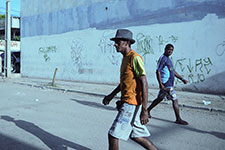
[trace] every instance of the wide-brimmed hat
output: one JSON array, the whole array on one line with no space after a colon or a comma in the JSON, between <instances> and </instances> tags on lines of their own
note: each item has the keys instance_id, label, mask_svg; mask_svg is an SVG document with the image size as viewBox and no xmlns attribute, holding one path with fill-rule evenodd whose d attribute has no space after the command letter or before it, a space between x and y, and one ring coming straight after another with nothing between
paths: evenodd
<instances>
[{"instance_id":1,"label":"wide-brimmed hat","mask_svg":"<svg viewBox=\"0 0 225 150\"><path fill-rule=\"evenodd\" d=\"M135 41L132 36L133 36L133 35L131 31L127 29L118 29L116 33L116 36L114 36L116 37L109 39L113 41L118 40L127 40L131 41L131 44L134 44L135 42Z\"/></svg>"}]
</instances>

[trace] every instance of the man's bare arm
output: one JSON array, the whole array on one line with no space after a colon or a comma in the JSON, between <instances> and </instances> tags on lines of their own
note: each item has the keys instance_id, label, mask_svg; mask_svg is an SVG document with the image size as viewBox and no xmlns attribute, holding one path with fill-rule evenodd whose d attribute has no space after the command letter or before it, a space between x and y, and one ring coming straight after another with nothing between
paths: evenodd
<instances>
[{"instance_id":1,"label":"man's bare arm","mask_svg":"<svg viewBox=\"0 0 225 150\"><path fill-rule=\"evenodd\" d=\"M157 80L159 84L159 88L163 90L167 90L166 89L163 84L161 80L161 75L160 71L157 70L156 72Z\"/></svg>"},{"instance_id":2,"label":"man's bare arm","mask_svg":"<svg viewBox=\"0 0 225 150\"><path fill-rule=\"evenodd\" d=\"M142 109L140 119L142 124L147 124L148 120L149 122L148 117L147 105L148 103L148 85L147 80L145 75L143 75L139 77L140 82L141 80L142 90Z\"/></svg>"},{"instance_id":3,"label":"man's bare arm","mask_svg":"<svg viewBox=\"0 0 225 150\"><path fill-rule=\"evenodd\" d=\"M185 84L187 84L189 82L183 78L175 71L174 70L175 76L175 77L179 79Z\"/></svg>"},{"instance_id":4,"label":"man's bare arm","mask_svg":"<svg viewBox=\"0 0 225 150\"><path fill-rule=\"evenodd\" d=\"M121 91L120 88L120 83L109 95L105 96L102 102L104 105L108 105L112 99L113 99L115 95Z\"/></svg>"}]
</instances>

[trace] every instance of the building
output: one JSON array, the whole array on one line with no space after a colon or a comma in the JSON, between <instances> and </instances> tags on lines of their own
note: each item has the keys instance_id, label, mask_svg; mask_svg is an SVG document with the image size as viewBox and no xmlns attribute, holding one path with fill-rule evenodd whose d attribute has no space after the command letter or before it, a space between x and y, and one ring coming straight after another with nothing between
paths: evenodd
<instances>
[{"instance_id":1,"label":"building","mask_svg":"<svg viewBox=\"0 0 225 150\"><path fill-rule=\"evenodd\" d=\"M21 68L21 75L31 77L52 78L55 68L58 68L56 79L104 83L119 83L119 70L122 56L116 53L112 43L109 39L115 35L116 29L121 28L127 28L133 31L136 43L131 47L144 57L149 87L159 87L155 76L156 62L159 57L164 52L164 47L167 43L171 43L175 46L175 50L172 59L176 70L189 81L189 85L184 85L176 79L176 88L199 92L216 93L225 94L225 70L223 66L225 66L224 55L225 57L225 11L225 1L217 0L166 0L96 0L90 1L68 0L35 0L31 1L25 0L21 0Z\"/></svg>"},{"instance_id":2,"label":"building","mask_svg":"<svg viewBox=\"0 0 225 150\"><path fill-rule=\"evenodd\" d=\"M11 60L12 69L12 73L20 73L20 18L18 17L11 17L11 54L12 62ZM4 71L3 67L4 61L5 41L5 19L3 18L1 19L0 20L0 53L2 62L1 64L0 71L2 72Z\"/></svg>"}]
</instances>

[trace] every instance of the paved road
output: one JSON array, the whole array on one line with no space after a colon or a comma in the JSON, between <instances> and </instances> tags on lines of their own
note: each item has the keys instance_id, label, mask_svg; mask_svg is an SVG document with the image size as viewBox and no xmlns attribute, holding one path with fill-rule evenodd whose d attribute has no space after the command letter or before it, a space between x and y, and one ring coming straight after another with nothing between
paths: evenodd
<instances>
[{"instance_id":1,"label":"paved road","mask_svg":"<svg viewBox=\"0 0 225 150\"><path fill-rule=\"evenodd\" d=\"M24 85L14 84L10 82L0 81L1 98L0 115L0 150L74 150L107 150L107 132L117 112L114 107L115 103L113 102L108 106L101 105L102 96L97 96L79 93L58 91L54 90L37 88ZM201 110L186 108L182 108L181 113L182 117L191 124L187 126L178 125L173 122L175 118L172 109L171 105L161 104L152 111L152 118L147 126L152 134L150 138L157 147L162 150L222 150L225 146L225 113L219 112ZM120 141L120 150L139 150L143 149L131 140L127 141Z\"/></svg>"}]
</instances>

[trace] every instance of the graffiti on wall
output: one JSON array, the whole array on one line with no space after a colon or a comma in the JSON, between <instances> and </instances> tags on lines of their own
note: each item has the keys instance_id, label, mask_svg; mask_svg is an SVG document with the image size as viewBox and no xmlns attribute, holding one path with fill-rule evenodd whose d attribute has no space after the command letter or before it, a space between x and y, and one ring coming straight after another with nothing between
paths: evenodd
<instances>
[{"instance_id":1,"label":"graffiti on wall","mask_svg":"<svg viewBox=\"0 0 225 150\"><path fill-rule=\"evenodd\" d=\"M70 44L71 52L71 58L73 63L78 66L81 67L82 63L81 62L82 56L82 52L84 47L81 43L81 41L77 39L78 40L72 40Z\"/></svg>"},{"instance_id":2,"label":"graffiti on wall","mask_svg":"<svg viewBox=\"0 0 225 150\"><path fill-rule=\"evenodd\" d=\"M158 51L161 52L163 51L161 50L165 48L163 47L168 43L173 43L173 44L177 42L178 38L178 36L172 35L171 35L167 37L163 37L165 36L159 35L154 37L143 33L138 33L136 36L137 47L137 51L144 56L144 59L146 55L150 54L154 54L156 51L156 49L153 49L153 45L158 45Z\"/></svg>"},{"instance_id":3,"label":"graffiti on wall","mask_svg":"<svg viewBox=\"0 0 225 150\"><path fill-rule=\"evenodd\" d=\"M72 61L74 65L75 65L77 69L80 74L87 73L93 73L93 69L86 68L86 67L91 65L92 64L87 62L89 61L84 58L88 58L86 56L86 51L85 53L86 48L85 48L84 44L81 39L75 39L70 42L71 53L70 51Z\"/></svg>"},{"instance_id":4,"label":"graffiti on wall","mask_svg":"<svg viewBox=\"0 0 225 150\"><path fill-rule=\"evenodd\" d=\"M152 42L153 40L150 35L146 35L142 33L138 33L136 37L137 47L137 48L139 51L139 52L143 54L143 56L147 55L148 54L154 54L154 52L152 46Z\"/></svg>"},{"instance_id":5,"label":"graffiti on wall","mask_svg":"<svg viewBox=\"0 0 225 150\"><path fill-rule=\"evenodd\" d=\"M45 47L40 47L38 51L39 54L42 54L45 62L49 62L51 59L49 55L51 53L56 53L57 49L57 47L55 46L49 46Z\"/></svg>"},{"instance_id":6,"label":"graffiti on wall","mask_svg":"<svg viewBox=\"0 0 225 150\"><path fill-rule=\"evenodd\" d=\"M215 50L217 55L220 56L224 55L225 51L225 41L224 41L220 43L216 46L216 50Z\"/></svg>"},{"instance_id":7,"label":"graffiti on wall","mask_svg":"<svg viewBox=\"0 0 225 150\"><path fill-rule=\"evenodd\" d=\"M162 49L166 43L168 43L167 39L166 41L165 38L161 35L157 36L156 37L158 41L159 50L161 53Z\"/></svg>"},{"instance_id":8,"label":"graffiti on wall","mask_svg":"<svg viewBox=\"0 0 225 150\"><path fill-rule=\"evenodd\" d=\"M185 58L177 59L175 62L172 57L171 59L174 65L174 69L182 76L187 79L189 83L195 83L193 84L199 83L205 81L207 75L209 75L211 71L211 68L213 64L210 58L208 57L204 57L206 58L194 59L194 60L190 58ZM176 78L175 83L176 84L181 83L181 81L180 80ZM181 74L186 74L188 75L184 76Z\"/></svg>"},{"instance_id":9,"label":"graffiti on wall","mask_svg":"<svg viewBox=\"0 0 225 150\"><path fill-rule=\"evenodd\" d=\"M114 43L108 39L112 38L114 33L112 33L105 31L102 36L98 45L100 47L101 51L101 53L105 55L111 63L113 65L119 65L120 60L120 56L116 51L114 45Z\"/></svg>"}]
</instances>

